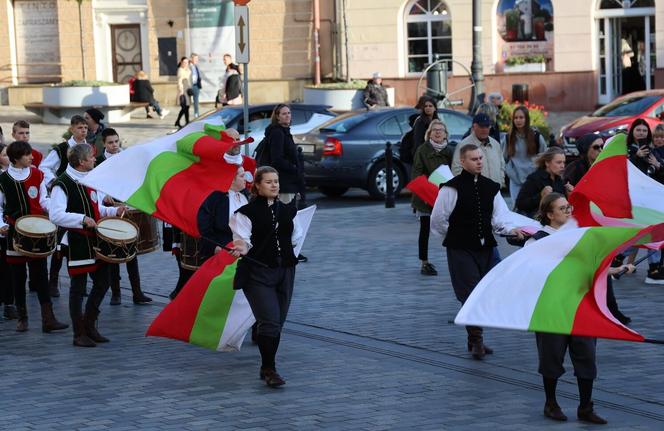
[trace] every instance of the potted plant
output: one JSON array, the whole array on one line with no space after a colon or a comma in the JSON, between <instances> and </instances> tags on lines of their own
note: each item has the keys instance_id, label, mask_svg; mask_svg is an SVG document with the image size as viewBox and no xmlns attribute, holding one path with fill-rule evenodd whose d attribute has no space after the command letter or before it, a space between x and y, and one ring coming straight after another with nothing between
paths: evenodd
<instances>
[{"instance_id":1,"label":"potted plant","mask_svg":"<svg viewBox=\"0 0 664 431\"><path fill-rule=\"evenodd\" d=\"M517 40L518 36L518 31L520 23L520 18L519 11L515 10L509 10L505 13L506 25L506 33L504 39L509 42Z\"/></svg>"},{"instance_id":2,"label":"potted plant","mask_svg":"<svg viewBox=\"0 0 664 431\"><path fill-rule=\"evenodd\" d=\"M506 73L511 73L546 72L546 60L544 55L540 55L520 56L513 56L506 59L504 71Z\"/></svg>"},{"instance_id":3,"label":"potted plant","mask_svg":"<svg viewBox=\"0 0 664 431\"><path fill-rule=\"evenodd\" d=\"M368 81L360 80L353 80L349 82L341 82L325 83L318 85L309 85L304 87L304 103L311 104L319 104L331 106L331 109L337 111L346 111L364 108L363 99L363 91ZM391 87L386 87L390 107L395 105L395 89Z\"/></svg>"}]
</instances>

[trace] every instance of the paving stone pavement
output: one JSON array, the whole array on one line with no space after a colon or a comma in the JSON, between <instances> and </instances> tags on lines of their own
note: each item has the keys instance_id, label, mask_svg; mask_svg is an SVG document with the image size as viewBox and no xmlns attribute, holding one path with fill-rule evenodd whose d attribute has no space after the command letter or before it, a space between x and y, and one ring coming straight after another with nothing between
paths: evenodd
<instances>
[{"instance_id":1,"label":"paving stone pavement","mask_svg":"<svg viewBox=\"0 0 664 431\"><path fill-rule=\"evenodd\" d=\"M99 329L113 341L93 349L73 348L69 330L56 334L41 334L36 296L29 294L31 330L22 334L14 332L15 321L0 321L0 376L0 430L457 430L596 429L576 421L574 411L578 400L574 377L569 371L559 384L559 401L571 420L565 424L552 423L541 416L543 400L533 334L487 329L487 342L497 351L482 362L473 361L464 350L465 330L448 323L459 307L452 293L443 250L434 236L430 243L431 259L441 272L437 278L420 276L417 257L417 223L404 196L393 210L368 200L364 192L353 192L339 199L327 199L314 194L311 201L319 206L303 251L310 261L298 266L295 291L278 358L279 368L289 382L282 390L267 389L258 378L258 349L247 341L239 353L214 352L172 340L144 337L145 330L166 302L177 276L174 257L157 251L140 257L143 286L156 300L152 306L133 306L126 272L122 269L123 305L111 307L105 298ZM595 394L596 409L611 422L605 429L658 430L664 428L664 396L661 346L598 340L598 377ZM633 327L650 338L664 338L661 316L664 306L664 288L643 285L644 267L615 285L621 308L634 319ZM63 296L54 300L56 315L66 321L68 280L63 270L61 277ZM503 257L514 250L503 243L500 248Z\"/></svg>"}]
</instances>

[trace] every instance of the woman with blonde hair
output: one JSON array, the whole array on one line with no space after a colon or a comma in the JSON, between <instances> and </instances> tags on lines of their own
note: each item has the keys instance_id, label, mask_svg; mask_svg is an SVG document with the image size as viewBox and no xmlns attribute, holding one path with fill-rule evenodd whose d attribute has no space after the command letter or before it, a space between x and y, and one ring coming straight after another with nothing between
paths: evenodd
<instances>
[{"instance_id":1,"label":"woman with blonde hair","mask_svg":"<svg viewBox=\"0 0 664 431\"><path fill-rule=\"evenodd\" d=\"M450 165L453 157L453 152L448 145L448 131L446 126L441 120L434 118L429 124L424 136L424 142L416 149L414 157L411 178L415 178L421 175L429 176L441 165ZM433 264L428 261L428 247L430 231L430 219L432 207L413 193L411 205L415 211L420 221L420 227L418 243L419 247L419 258L421 262L421 267L420 271L422 275L434 276L438 274Z\"/></svg>"},{"instance_id":2,"label":"woman with blonde hair","mask_svg":"<svg viewBox=\"0 0 664 431\"><path fill-rule=\"evenodd\" d=\"M158 102L154 97L154 90L146 73L142 69L136 73L135 80L133 84L134 90L134 97L133 101L147 103L149 105L145 107L147 118L153 118L150 114L150 107L152 107L158 116L162 119L168 114L169 110L162 110Z\"/></svg>"}]
</instances>

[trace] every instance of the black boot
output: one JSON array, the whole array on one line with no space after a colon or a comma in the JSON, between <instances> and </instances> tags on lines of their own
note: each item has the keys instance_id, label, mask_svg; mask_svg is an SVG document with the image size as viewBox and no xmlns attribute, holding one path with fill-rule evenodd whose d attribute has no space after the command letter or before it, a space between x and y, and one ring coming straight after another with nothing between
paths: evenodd
<instances>
[{"instance_id":1,"label":"black boot","mask_svg":"<svg viewBox=\"0 0 664 431\"><path fill-rule=\"evenodd\" d=\"M59 297L60 293L58 288L58 284L59 272L61 268L62 263L62 259L60 256L60 252L57 252L52 255L51 260L49 271L49 293L51 297Z\"/></svg>"},{"instance_id":2,"label":"black boot","mask_svg":"<svg viewBox=\"0 0 664 431\"><path fill-rule=\"evenodd\" d=\"M579 406L577 410L577 417L579 420L595 424L606 424L609 422L596 414L593 407L593 403L591 402L585 407Z\"/></svg>"},{"instance_id":3,"label":"black boot","mask_svg":"<svg viewBox=\"0 0 664 431\"><path fill-rule=\"evenodd\" d=\"M465 326L468 334L468 350L471 352L473 359L480 360L486 355L486 351L485 347L483 343L483 332L482 328L474 326Z\"/></svg>"},{"instance_id":4,"label":"black boot","mask_svg":"<svg viewBox=\"0 0 664 431\"><path fill-rule=\"evenodd\" d=\"M84 317L85 327L85 331L86 335L96 343L103 343L111 341L99 333L97 329L97 320L99 312L92 312L90 313L86 313Z\"/></svg>"},{"instance_id":5,"label":"black boot","mask_svg":"<svg viewBox=\"0 0 664 431\"><path fill-rule=\"evenodd\" d=\"M28 322L27 307L25 306L19 306L17 307L18 315L18 319L16 329L17 332L24 332L28 331Z\"/></svg>"},{"instance_id":6,"label":"black boot","mask_svg":"<svg viewBox=\"0 0 664 431\"><path fill-rule=\"evenodd\" d=\"M85 322L82 317L78 319L73 321L73 330L74 334L73 339L73 345L80 347L95 347L96 343L92 339L87 336L85 328L86 327Z\"/></svg>"},{"instance_id":7,"label":"black boot","mask_svg":"<svg viewBox=\"0 0 664 431\"><path fill-rule=\"evenodd\" d=\"M70 326L58 321L55 316L53 312L52 303L46 303L41 305L42 325L42 332L49 333L56 330L61 330L66 329Z\"/></svg>"},{"instance_id":8,"label":"black boot","mask_svg":"<svg viewBox=\"0 0 664 431\"><path fill-rule=\"evenodd\" d=\"M141 289L140 276L134 276L130 275L130 282L132 290L134 304L140 305L145 304L152 302L152 298L149 297L144 294Z\"/></svg>"}]
</instances>

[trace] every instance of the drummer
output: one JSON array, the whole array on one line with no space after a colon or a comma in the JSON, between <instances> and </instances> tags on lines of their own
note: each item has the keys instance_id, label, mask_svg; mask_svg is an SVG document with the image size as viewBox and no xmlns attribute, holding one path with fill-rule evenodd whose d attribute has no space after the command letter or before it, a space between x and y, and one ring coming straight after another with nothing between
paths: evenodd
<instances>
[{"instance_id":1,"label":"drummer","mask_svg":"<svg viewBox=\"0 0 664 431\"><path fill-rule=\"evenodd\" d=\"M96 325L102 300L109 287L108 266L105 262L97 259L93 248L96 235L94 230L100 217L125 215L126 207L107 207L99 204L96 191L79 183L95 165L94 148L86 143L73 145L68 154L68 165L64 173L57 178L51 191L50 218L53 223L66 229L68 269L71 281L69 300L70 317L74 326L73 345L84 347L94 347L98 343L110 341L98 332ZM94 281L85 306L85 314L82 309L83 295L86 287L88 273Z\"/></svg>"},{"instance_id":2,"label":"drummer","mask_svg":"<svg viewBox=\"0 0 664 431\"><path fill-rule=\"evenodd\" d=\"M7 170L0 174L0 234L7 236L7 258L18 316L16 331L23 332L28 331L28 320L25 285L28 274L26 264L29 271L29 276L36 289L41 308L42 322L42 331L47 333L68 328L68 325L59 322L54 315L48 285L47 261L45 257L41 258L28 257L15 250L13 242L16 221L21 217L29 215L38 215L42 216L47 213L49 203L43 174L36 168L32 166L33 162L32 148L29 143L22 141L15 141L8 146L6 151L11 163Z\"/></svg>"},{"instance_id":3,"label":"drummer","mask_svg":"<svg viewBox=\"0 0 664 431\"><path fill-rule=\"evenodd\" d=\"M138 262L138 257L136 256L131 260L125 263L132 291L134 304L147 304L153 300L142 292ZM120 139L116 130L112 128L107 128L102 131L101 135L104 147L104 152L96 158L96 165L98 165L122 151L120 144ZM120 264L108 264L110 281L111 295L110 305L121 305L120 277ZM110 196L106 196L102 201L104 205L112 206L116 203Z\"/></svg>"}]
</instances>

